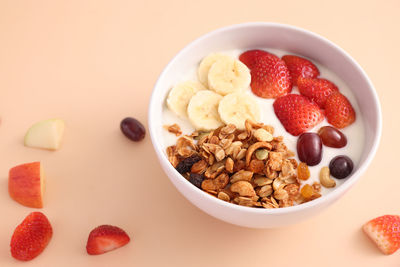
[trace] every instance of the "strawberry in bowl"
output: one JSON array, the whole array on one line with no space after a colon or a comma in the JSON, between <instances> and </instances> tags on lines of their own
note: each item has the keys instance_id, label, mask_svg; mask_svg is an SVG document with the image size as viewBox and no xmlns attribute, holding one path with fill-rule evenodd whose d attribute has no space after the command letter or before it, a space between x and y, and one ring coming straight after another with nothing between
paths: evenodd
<instances>
[{"instance_id":1,"label":"strawberry in bowl","mask_svg":"<svg viewBox=\"0 0 400 267\"><path fill-rule=\"evenodd\" d=\"M291 92L292 88L292 78L290 77L289 70L286 65L285 62L275 55L262 50L251 50L245 52L239 56L239 59L248 66L251 72L251 84L250 84L252 92L256 95L263 98L275 98Z\"/></svg>"},{"instance_id":2,"label":"strawberry in bowl","mask_svg":"<svg viewBox=\"0 0 400 267\"><path fill-rule=\"evenodd\" d=\"M324 119L324 116L318 105L312 102L305 97L297 94L290 94L277 98L273 105L275 114L285 128L287 132L295 136L297 136L316 126L318 124Z\"/></svg>"}]
</instances>

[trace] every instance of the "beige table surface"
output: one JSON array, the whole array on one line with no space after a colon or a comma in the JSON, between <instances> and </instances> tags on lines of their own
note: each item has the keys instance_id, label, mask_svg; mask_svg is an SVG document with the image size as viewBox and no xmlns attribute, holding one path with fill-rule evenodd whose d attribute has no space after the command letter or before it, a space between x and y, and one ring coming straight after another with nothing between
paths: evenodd
<instances>
[{"instance_id":1,"label":"beige table surface","mask_svg":"<svg viewBox=\"0 0 400 267\"><path fill-rule=\"evenodd\" d=\"M252 0L244 1L212 0L192 1L178 0L160 1L96 0L42 1L0 0L0 184L0 266L252 266L400 266L400 253L384 257L360 231L361 224L372 218L384 214L400 214L400 177L398 173L400 141L399 107L400 33L400 0L370 1L280 1ZM153 85L165 65L186 44L205 33L223 26L249 21L268 21L285 23L305 28L327 37L350 53L367 72L375 85L382 104L384 121L382 141L375 159L358 184L345 196L323 213L302 223L282 229L264 230L248 229L226 224L207 215L193 206L177 192L162 171L157 161L148 134L142 143L134 143L125 138L119 130L119 122L126 116L136 117L147 126L147 107ZM47 173L47 188L43 212L49 217L54 229L54 236L46 250L30 263L19 263L10 256L9 243L13 230L32 209L21 206L9 198L7 191L8 169L16 164L41 160ZM67 125L63 147L55 152L25 148L22 143L25 131L33 122L50 117L62 117ZM134 240L124 248L99 256L87 256L85 246L89 230L104 223L121 226Z\"/></svg>"}]
</instances>

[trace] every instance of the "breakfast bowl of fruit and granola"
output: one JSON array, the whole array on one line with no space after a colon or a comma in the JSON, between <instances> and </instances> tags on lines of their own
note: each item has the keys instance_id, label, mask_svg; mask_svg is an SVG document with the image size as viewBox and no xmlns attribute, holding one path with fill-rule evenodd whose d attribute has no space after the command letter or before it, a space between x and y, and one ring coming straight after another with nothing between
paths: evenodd
<instances>
[{"instance_id":1,"label":"breakfast bowl of fruit and granola","mask_svg":"<svg viewBox=\"0 0 400 267\"><path fill-rule=\"evenodd\" d=\"M176 188L193 204L210 215L229 223L247 227L262 228L278 227L296 223L318 213L338 199L359 179L374 157L381 136L381 113L379 101L373 85L358 63L339 47L323 37L303 29L275 23L246 23L223 28L207 34L192 42L178 53L163 70L153 90L149 108L149 130L154 148L163 169Z\"/></svg>"}]
</instances>

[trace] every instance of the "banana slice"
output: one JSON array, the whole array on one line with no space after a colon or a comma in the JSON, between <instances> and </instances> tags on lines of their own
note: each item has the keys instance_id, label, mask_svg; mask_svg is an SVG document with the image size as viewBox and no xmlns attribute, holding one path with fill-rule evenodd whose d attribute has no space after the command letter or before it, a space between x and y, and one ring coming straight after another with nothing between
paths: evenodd
<instances>
[{"instance_id":1,"label":"banana slice","mask_svg":"<svg viewBox=\"0 0 400 267\"><path fill-rule=\"evenodd\" d=\"M167 105L169 109L179 116L183 118L187 117L187 107L192 96L196 94L199 90L206 90L206 88L200 83L196 81L187 81L176 84L171 90L167 98Z\"/></svg>"},{"instance_id":2,"label":"banana slice","mask_svg":"<svg viewBox=\"0 0 400 267\"><path fill-rule=\"evenodd\" d=\"M208 74L211 67L216 61L221 60L226 60L232 58L226 55L216 53L212 53L205 57L201 62L198 69L198 78L201 83L205 86L208 87Z\"/></svg>"},{"instance_id":3,"label":"banana slice","mask_svg":"<svg viewBox=\"0 0 400 267\"><path fill-rule=\"evenodd\" d=\"M260 109L254 97L244 92L235 93L229 94L223 97L219 104L218 112L222 120L225 124L234 124L239 129L245 129L245 120L250 119L254 121L259 121L260 117Z\"/></svg>"},{"instance_id":4,"label":"banana slice","mask_svg":"<svg viewBox=\"0 0 400 267\"><path fill-rule=\"evenodd\" d=\"M223 97L216 93L208 90L204 91L204 90L196 93L191 99L189 103L187 111L189 118L191 122L197 130L204 130L206 131L213 130L223 125L218 113L218 105Z\"/></svg>"},{"instance_id":5,"label":"banana slice","mask_svg":"<svg viewBox=\"0 0 400 267\"><path fill-rule=\"evenodd\" d=\"M236 92L240 92L249 87L251 80L250 69L249 71L248 67L238 60L231 58L225 59L220 59L215 62L211 67L208 73L208 81L209 89L213 90L221 95L225 95Z\"/></svg>"}]
</instances>

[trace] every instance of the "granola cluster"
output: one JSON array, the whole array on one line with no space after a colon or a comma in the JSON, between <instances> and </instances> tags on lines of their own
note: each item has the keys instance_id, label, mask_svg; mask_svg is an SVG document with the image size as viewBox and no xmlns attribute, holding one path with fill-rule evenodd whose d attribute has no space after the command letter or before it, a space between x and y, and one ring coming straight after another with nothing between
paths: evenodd
<instances>
[{"instance_id":1,"label":"granola cluster","mask_svg":"<svg viewBox=\"0 0 400 267\"><path fill-rule=\"evenodd\" d=\"M249 207L272 208L287 207L306 202L322 196L319 193L321 188L319 184L313 184L312 193L307 195L300 191L301 183L297 176L297 161L293 158L294 153L285 146L282 136L273 137L274 127L246 120L245 125L245 130L239 130L232 124L227 125L210 132L194 132L190 136L184 135L178 139L176 145L167 147L167 155L170 162L180 173L194 185L215 197L228 202Z\"/></svg>"}]
</instances>

